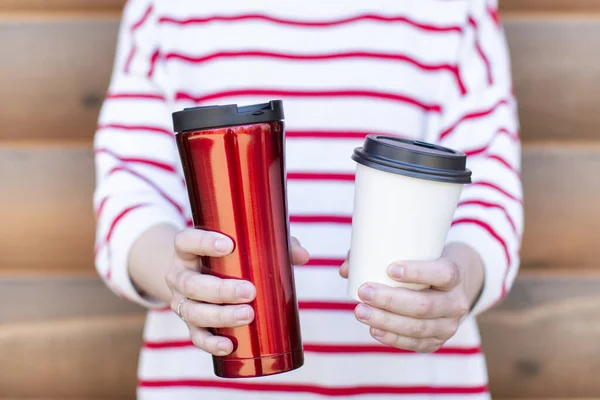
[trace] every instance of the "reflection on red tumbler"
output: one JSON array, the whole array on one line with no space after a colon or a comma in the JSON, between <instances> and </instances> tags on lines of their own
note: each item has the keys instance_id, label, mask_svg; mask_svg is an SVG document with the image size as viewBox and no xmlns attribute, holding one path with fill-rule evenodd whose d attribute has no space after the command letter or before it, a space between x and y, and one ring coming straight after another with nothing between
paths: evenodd
<instances>
[{"instance_id":1,"label":"reflection on red tumbler","mask_svg":"<svg viewBox=\"0 0 600 400\"><path fill-rule=\"evenodd\" d=\"M265 376L290 371L303 365L303 355L293 274L291 265L289 227L287 211L284 146L285 139L282 106L280 100L269 103L244 107L228 106L187 109L174 115L175 130L190 200L195 228L220 232L232 238L235 244L233 254L222 258L202 258L202 272L220 277L249 280L257 287L257 297L251 304L255 311L255 320L248 326L212 330L215 334L228 337L234 342L234 353L224 357L212 357L216 376L229 378Z\"/></svg>"}]
</instances>

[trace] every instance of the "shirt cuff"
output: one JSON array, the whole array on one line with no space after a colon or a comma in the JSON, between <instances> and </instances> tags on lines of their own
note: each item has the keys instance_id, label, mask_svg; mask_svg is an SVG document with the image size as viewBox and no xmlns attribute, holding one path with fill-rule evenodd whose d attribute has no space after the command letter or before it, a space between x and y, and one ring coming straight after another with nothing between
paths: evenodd
<instances>
[{"instance_id":1,"label":"shirt cuff","mask_svg":"<svg viewBox=\"0 0 600 400\"><path fill-rule=\"evenodd\" d=\"M114 231L106 249L105 255L108 269L107 275L103 277L108 285L115 293L147 308L154 309L166 307L164 303L145 297L135 287L129 274L129 255L134 244L146 231L157 225L166 224L172 225L180 229L184 229L185 225L182 217L177 211L165 206L147 204L134 209L125 215L119 222Z\"/></svg>"},{"instance_id":2,"label":"shirt cuff","mask_svg":"<svg viewBox=\"0 0 600 400\"><path fill-rule=\"evenodd\" d=\"M470 314L475 316L492 307L500 300L504 294L503 287L505 284L505 277L508 266L505 253L501 244L484 229L474 224L463 224L452 226L447 237L447 243L457 242L464 243L472 247L478 254L482 261L484 269L484 279L483 288L479 297L472 309Z\"/></svg>"}]
</instances>

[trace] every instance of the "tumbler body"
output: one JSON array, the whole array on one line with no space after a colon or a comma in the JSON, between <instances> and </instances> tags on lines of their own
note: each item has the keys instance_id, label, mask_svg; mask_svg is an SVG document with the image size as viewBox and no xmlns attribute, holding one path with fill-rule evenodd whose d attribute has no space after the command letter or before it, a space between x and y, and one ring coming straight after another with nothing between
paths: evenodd
<instances>
[{"instance_id":1,"label":"tumbler body","mask_svg":"<svg viewBox=\"0 0 600 400\"><path fill-rule=\"evenodd\" d=\"M234 344L234 353L224 357L213 357L215 374L220 377L232 378L265 376L290 371L303 365L303 354L296 295L290 253L289 221L287 207L285 162L284 155L285 136L283 120L254 124L181 132L176 136L189 195L195 228L223 233L234 241L234 252L222 258L202 257L202 272L223 278L242 279L254 283L257 293L255 300L250 303L255 312L255 320L244 327L212 329L214 334L230 338Z\"/></svg>"}]
</instances>

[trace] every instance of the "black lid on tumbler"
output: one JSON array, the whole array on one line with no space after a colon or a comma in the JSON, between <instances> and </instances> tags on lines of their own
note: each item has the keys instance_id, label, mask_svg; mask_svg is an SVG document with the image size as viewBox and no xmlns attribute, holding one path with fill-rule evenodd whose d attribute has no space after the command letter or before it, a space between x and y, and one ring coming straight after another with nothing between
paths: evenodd
<instances>
[{"instance_id":1,"label":"black lid on tumbler","mask_svg":"<svg viewBox=\"0 0 600 400\"><path fill-rule=\"evenodd\" d=\"M362 147L355 149L352 159L358 163L379 170L399 174L411 177L435 181L460 184L471 184L471 171L466 168L466 157L464 153L440 146L415 140L409 140L391 136L377 135L368 135Z\"/></svg>"},{"instance_id":2,"label":"black lid on tumbler","mask_svg":"<svg viewBox=\"0 0 600 400\"><path fill-rule=\"evenodd\" d=\"M209 129L269 122L280 121L284 119L283 104L281 100L275 100L268 103L250 105L240 107L235 104L228 105L187 108L172 114L174 129L176 133L187 131L196 131Z\"/></svg>"}]
</instances>

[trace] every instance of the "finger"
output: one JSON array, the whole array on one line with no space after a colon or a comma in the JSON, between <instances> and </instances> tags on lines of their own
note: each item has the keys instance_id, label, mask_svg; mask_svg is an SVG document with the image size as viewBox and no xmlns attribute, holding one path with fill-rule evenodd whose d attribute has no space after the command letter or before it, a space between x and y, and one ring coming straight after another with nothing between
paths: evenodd
<instances>
[{"instance_id":1,"label":"finger","mask_svg":"<svg viewBox=\"0 0 600 400\"><path fill-rule=\"evenodd\" d=\"M389 267L388 272L389 276L393 279L400 282L407 283L422 284L436 287L442 289L450 289L456 287L462 280L460 270L456 264L446 258L441 258L435 261L411 261L394 263Z\"/></svg>"},{"instance_id":2,"label":"finger","mask_svg":"<svg viewBox=\"0 0 600 400\"><path fill-rule=\"evenodd\" d=\"M444 343L442 340L434 338L416 339L418 338L407 337L390 332L383 331L375 328L371 328L370 333L373 338L382 343L396 348L413 351L420 353L431 353L439 350Z\"/></svg>"},{"instance_id":3,"label":"finger","mask_svg":"<svg viewBox=\"0 0 600 400\"><path fill-rule=\"evenodd\" d=\"M189 299L216 304L238 304L247 303L255 299L256 294L256 290L253 284L247 281L230 279L223 279L213 276L199 273L199 272L184 268L174 269L173 267L166 277L167 285L174 291Z\"/></svg>"},{"instance_id":4,"label":"finger","mask_svg":"<svg viewBox=\"0 0 600 400\"><path fill-rule=\"evenodd\" d=\"M348 260L345 260L343 264L340 266L339 273L343 278L348 278L349 268L349 264Z\"/></svg>"},{"instance_id":5,"label":"finger","mask_svg":"<svg viewBox=\"0 0 600 400\"><path fill-rule=\"evenodd\" d=\"M370 283L364 285L359 288L359 296L365 303L374 307L389 311L393 313L416 318L425 318L460 317L467 313L469 309L468 301L464 298L453 292L446 292L431 290L416 291L404 288L394 288L384 285Z\"/></svg>"},{"instance_id":6,"label":"finger","mask_svg":"<svg viewBox=\"0 0 600 400\"><path fill-rule=\"evenodd\" d=\"M179 308L180 314L185 320L187 324L202 328L214 328L237 327L247 325L254 320L254 311L250 305L218 305L202 303L192 300L185 300Z\"/></svg>"},{"instance_id":7,"label":"finger","mask_svg":"<svg viewBox=\"0 0 600 400\"><path fill-rule=\"evenodd\" d=\"M291 249L292 265L302 265L306 264L309 260L310 256L309 252L303 248L298 239L294 237L291 237Z\"/></svg>"},{"instance_id":8,"label":"finger","mask_svg":"<svg viewBox=\"0 0 600 400\"><path fill-rule=\"evenodd\" d=\"M232 240L226 236L218 233L194 229L185 229L177 234L175 238L175 247L177 256L184 261L196 261L199 256L222 257L232 252L234 247Z\"/></svg>"},{"instance_id":9,"label":"finger","mask_svg":"<svg viewBox=\"0 0 600 400\"><path fill-rule=\"evenodd\" d=\"M370 326L370 327L408 337L417 338L437 338L443 340L447 340L455 334L458 328L458 319L445 318L427 319L422 319L403 316L379 309L363 304L359 304L355 310L356 318L361 322Z\"/></svg>"},{"instance_id":10,"label":"finger","mask_svg":"<svg viewBox=\"0 0 600 400\"><path fill-rule=\"evenodd\" d=\"M213 335L205 329L192 326L190 326L190 337L194 346L195 346L215 356L224 356L230 354L233 350L233 344L231 340L227 338Z\"/></svg>"},{"instance_id":11,"label":"finger","mask_svg":"<svg viewBox=\"0 0 600 400\"><path fill-rule=\"evenodd\" d=\"M349 265L350 251L348 251L347 254L346 259L339 269L339 274L344 278L348 278L349 274Z\"/></svg>"}]
</instances>

